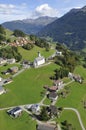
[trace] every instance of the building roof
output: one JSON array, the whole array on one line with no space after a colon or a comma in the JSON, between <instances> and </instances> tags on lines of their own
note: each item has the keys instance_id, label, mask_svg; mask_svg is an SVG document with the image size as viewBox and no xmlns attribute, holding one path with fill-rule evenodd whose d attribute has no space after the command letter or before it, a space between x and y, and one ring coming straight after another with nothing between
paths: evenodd
<instances>
[{"instance_id":1,"label":"building roof","mask_svg":"<svg viewBox=\"0 0 86 130\"><path fill-rule=\"evenodd\" d=\"M56 125L47 124L43 123L45 124L38 124L37 129L38 130L58 130L56 127Z\"/></svg>"},{"instance_id":2,"label":"building roof","mask_svg":"<svg viewBox=\"0 0 86 130\"><path fill-rule=\"evenodd\" d=\"M59 88L57 86L53 86L49 88L49 90L54 91L55 91Z\"/></svg>"},{"instance_id":3,"label":"building roof","mask_svg":"<svg viewBox=\"0 0 86 130\"><path fill-rule=\"evenodd\" d=\"M16 107L12 109L7 111L9 114L13 115L15 112L15 115L17 111L22 110L20 107Z\"/></svg>"},{"instance_id":4,"label":"building roof","mask_svg":"<svg viewBox=\"0 0 86 130\"><path fill-rule=\"evenodd\" d=\"M50 92L49 97L56 98L57 97L57 93L53 92Z\"/></svg>"},{"instance_id":5,"label":"building roof","mask_svg":"<svg viewBox=\"0 0 86 130\"><path fill-rule=\"evenodd\" d=\"M61 80L55 80L54 83L56 84L63 83L63 81Z\"/></svg>"},{"instance_id":6,"label":"building roof","mask_svg":"<svg viewBox=\"0 0 86 130\"><path fill-rule=\"evenodd\" d=\"M52 105L50 105L49 110L52 114L57 114L57 110L58 110L56 106Z\"/></svg>"}]
</instances>

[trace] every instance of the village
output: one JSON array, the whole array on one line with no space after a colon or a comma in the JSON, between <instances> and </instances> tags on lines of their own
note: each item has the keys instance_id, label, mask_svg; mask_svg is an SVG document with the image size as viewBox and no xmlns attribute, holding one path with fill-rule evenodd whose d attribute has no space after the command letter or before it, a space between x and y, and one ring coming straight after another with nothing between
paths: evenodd
<instances>
[{"instance_id":1,"label":"village","mask_svg":"<svg viewBox=\"0 0 86 130\"><path fill-rule=\"evenodd\" d=\"M54 123L52 123L54 118L57 117L59 117L62 110L62 108L58 107L55 106L56 103L59 97L58 93L67 85L72 83L71 82L77 82L81 84L83 81L82 77L79 74L77 75L70 72L69 71L68 77L70 80L71 81L67 83L65 83L61 80L63 79L55 80L54 79L53 84L52 86L46 85L43 86L43 88L46 92L43 99L39 102L35 104L29 104L21 105L9 108L7 108L7 112L12 118L16 118L21 116L23 111L27 112L28 114L32 116L32 118L36 119L37 123L36 130L49 130L47 129L54 130L61 130L59 123L58 125L54 120ZM23 66L22 67L20 70L17 66L14 66L6 70L1 72L3 76L4 75L9 75L10 73L10 77L9 77L5 79L4 80L1 76L0 79L0 95L1 95L8 92L7 91L3 86L10 83L14 80L13 78L18 75L22 73L24 70L32 68L36 69L45 66L49 66L47 65L51 64L51 59L56 56L62 56L62 52L56 51L55 53L48 58L46 60L44 56L43 55L42 57L40 52L38 52L38 57L34 59L33 63L28 62L30 61L25 60L21 63L19 64ZM48 119L47 123L43 123L39 117L41 113L43 108L45 108L45 112L46 111L49 118ZM13 58L14 59L6 59L0 58L0 65L2 66L6 64L15 64L16 62L17 61ZM44 101L47 97L50 101L50 105L45 104ZM60 93L64 96L65 96L65 93Z\"/></svg>"}]
</instances>

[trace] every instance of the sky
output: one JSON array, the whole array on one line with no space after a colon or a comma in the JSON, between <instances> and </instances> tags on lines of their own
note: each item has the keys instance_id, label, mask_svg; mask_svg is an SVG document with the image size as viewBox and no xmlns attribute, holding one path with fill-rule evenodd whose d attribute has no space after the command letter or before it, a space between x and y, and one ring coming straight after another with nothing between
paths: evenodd
<instances>
[{"instance_id":1,"label":"sky","mask_svg":"<svg viewBox=\"0 0 86 130\"><path fill-rule=\"evenodd\" d=\"M0 0L0 23L6 22L7 21L18 20L33 18L37 18L42 16L59 17L63 16L63 15L69 11L74 8L80 8L84 6L86 6L86 0Z\"/></svg>"}]
</instances>

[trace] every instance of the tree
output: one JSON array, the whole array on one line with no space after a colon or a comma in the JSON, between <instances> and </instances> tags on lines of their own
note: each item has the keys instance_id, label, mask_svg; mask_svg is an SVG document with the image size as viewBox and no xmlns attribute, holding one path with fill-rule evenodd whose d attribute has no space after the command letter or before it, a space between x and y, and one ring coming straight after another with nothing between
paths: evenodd
<instances>
[{"instance_id":1,"label":"tree","mask_svg":"<svg viewBox=\"0 0 86 130\"><path fill-rule=\"evenodd\" d=\"M25 33L20 30L16 30L18 29L14 30L13 36L14 35L17 37L25 37Z\"/></svg>"},{"instance_id":2,"label":"tree","mask_svg":"<svg viewBox=\"0 0 86 130\"><path fill-rule=\"evenodd\" d=\"M27 43L29 44L23 45L23 48L27 50L31 50L33 48L33 44L31 44Z\"/></svg>"},{"instance_id":3,"label":"tree","mask_svg":"<svg viewBox=\"0 0 86 130\"><path fill-rule=\"evenodd\" d=\"M40 116L41 120L46 121L49 119L50 119L50 118L46 110L46 107L43 107L41 111Z\"/></svg>"}]
</instances>

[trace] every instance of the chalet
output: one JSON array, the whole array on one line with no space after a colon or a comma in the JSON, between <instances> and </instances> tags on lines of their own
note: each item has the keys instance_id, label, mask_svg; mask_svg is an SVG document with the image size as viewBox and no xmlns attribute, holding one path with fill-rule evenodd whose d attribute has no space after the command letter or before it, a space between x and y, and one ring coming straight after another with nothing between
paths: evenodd
<instances>
[{"instance_id":1,"label":"chalet","mask_svg":"<svg viewBox=\"0 0 86 130\"><path fill-rule=\"evenodd\" d=\"M72 73L69 72L68 77L71 79L76 81L77 82L82 83L82 79L80 75L76 75Z\"/></svg>"},{"instance_id":2,"label":"chalet","mask_svg":"<svg viewBox=\"0 0 86 130\"><path fill-rule=\"evenodd\" d=\"M47 95L50 100L55 101L56 101L58 97L57 94L58 93L52 92L51 92Z\"/></svg>"},{"instance_id":3,"label":"chalet","mask_svg":"<svg viewBox=\"0 0 86 130\"><path fill-rule=\"evenodd\" d=\"M12 64L14 64L16 62L15 58L10 58L12 59L7 59L7 63Z\"/></svg>"},{"instance_id":4,"label":"chalet","mask_svg":"<svg viewBox=\"0 0 86 130\"><path fill-rule=\"evenodd\" d=\"M55 80L54 83L54 85L58 87L58 90L62 89L64 87L63 82L62 80Z\"/></svg>"},{"instance_id":5,"label":"chalet","mask_svg":"<svg viewBox=\"0 0 86 130\"><path fill-rule=\"evenodd\" d=\"M26 60L23 60L22 62L22 66L25 68L29 68L31 64L31 62Z\"/></svg>"},{"instance_id":6,"label":"chalet","mask_svg":"<svg viewBox=\"0 0 86 130\"><path fill-rule=\"evenodd\" d=\"M36 130L58 130L58 128L56 124L50 125L52 124L46 123L40 123L42 124L38 124L36 127Z\"/></svg>"},{"instance_id":7,"label":"chalet","mask_svg":"<svg viewBox=\"0 0 86 130\"><path fill-rule=\"evenodd\" d=\"M17 73L18 71L18 67L14 66L14 67L9 68L9 72L12 73Z\"/></svg>"},{"instance_id":8,"label":"chalet","mask_svg":"<svg viewBox=\"0 0 86 130\"><path fill-rule=\"evenodd\" d=\"M33 104L31 107L31 111L34 113L36 113L40 112L40 106L37 104Z\"/></svg>"},{"instance_id":9,"label":"chalet","mask_svg":"<svg viewBox=\"0 0 86 130\"><path fill-rule=\"evenodd\" d=\"M62 52L61 52L57 50L56 52L56 56L62 56Z\"/></svg>"},{"instance_id":10,"label":"chalet","mask_svg":"<svg viewBox=\"0 0 86 130\"><path fill-rule=\"evenodd\" d=\"M4 83L4 84L8 84L12 82L12 80L13 79L9 78L5 80Z\"/></svg>"},{"instance_id":11,"label":"chalet","mask_svg":"<svg viewBox=\"0 0 86 130\"><path fill-rule=\"evenodd\" d=\"M3 58L0 58L0 65L7 63L7 60Z\"/></svg>"},{"instance_id":12,"label":"chalet","mask_svg":"<svg viewBox=\"0 0 86 130\"><path fill-rule=\"evenodd\" d=\"M33 65L35 67L37 67L45 63L45 58L42 56L41 55L39 51L38 53L38 57L34 60Z\"/></svg>"},{"instance_id":13,"label":"chalet","mask_svg":"<svg viewBox=\"0 0 86 130\"><path fill-rule=\"evenodd\" d=\"M55 106L53 105L49 105L51 106L47 107L47 110L48 112L51 116L59 114L58 113L58 108Z\"/></svg>"},{"instance_id":14,"label":"chalet","mask_svg":"<svg viewBox=\"0 0 86 130\"><path fill-rule=\"evenodd\" d=\"M80 75L74 75L74 77L73 77L76 82L82 83L82 79Z\"/></svg>"},{"instance_id":15,"label":"chalet","mask_svg":"<svg viewBox=\"0 0 86 130\"><path fill-rule=\"evenodd\" d=\"M51 86L53 87L49 87L48 90L48 91L52 92L56 92L58 90L58 86Z\"/></svg>"},{"instance_id":16,"label":"chalet","mask_svg":"<svg viewBox=\"0 0 86 130\"><path fill-rule=\"evenodd\" d=\"M15 118L20 116L22 112L22 109L19 107L15 107L15 108L8 110L7 113L11 116L15 117Z\"/></svg>"},{"instance_id":17,"label":"chalet","mask_svg":"<svg viewBox=\"0 0 86 130\"><path fill-rule=\"evenodd\" d=\"M3 87L1 85L0 88L0 95L4 93L5 93L5 91Z\"/></svg>"},{"instance_id":18,"label":"chalet","mask_svg":"<svg viewBox=\"0 0 86 130\"><path fill-rule=\"evenodd\" d=\"M63 85L63 81L61 80L55 80L54 83L54 85L59 86Z\"/></svg>"}]
</instances>

